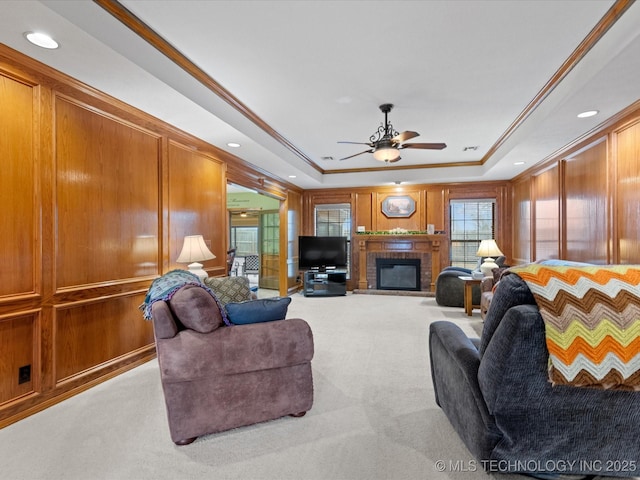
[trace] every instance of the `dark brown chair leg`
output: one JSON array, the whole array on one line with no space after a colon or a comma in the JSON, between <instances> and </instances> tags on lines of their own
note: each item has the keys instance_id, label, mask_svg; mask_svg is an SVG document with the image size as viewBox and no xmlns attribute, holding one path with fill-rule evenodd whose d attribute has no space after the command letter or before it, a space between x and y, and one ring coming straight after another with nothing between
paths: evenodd
<instances>
[{"instance_id":1,"label":"dark brown chair leg","mask_svg":"<svg viewBox=\"0 0 640 480\"><path fill-rule=\"evenodd\" d=\"M174 442L176 445L181 446L188 445L194 442L197 438L198 437L191 437L193 438L182 439L184 440L179 440Z\"/></svg>"}]
</instances>

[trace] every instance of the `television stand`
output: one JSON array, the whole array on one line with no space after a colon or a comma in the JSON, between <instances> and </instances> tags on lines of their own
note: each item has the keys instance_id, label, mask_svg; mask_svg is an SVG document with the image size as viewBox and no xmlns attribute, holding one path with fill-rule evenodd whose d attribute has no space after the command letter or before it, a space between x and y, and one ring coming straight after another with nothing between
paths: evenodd
<instances>
[{"instance_id":1,"label":"television stand","mask_svg":"<svg viewBox=\"0 0 640 480\"><path fill-rule=\"evenodd\" d=\"M340 270L335 270L327 269L326 271L310 270L304 272L304 286L303 293L305 297L310 296L331 296L346 295L346 271Z\"/></svg>"}]
</instances>

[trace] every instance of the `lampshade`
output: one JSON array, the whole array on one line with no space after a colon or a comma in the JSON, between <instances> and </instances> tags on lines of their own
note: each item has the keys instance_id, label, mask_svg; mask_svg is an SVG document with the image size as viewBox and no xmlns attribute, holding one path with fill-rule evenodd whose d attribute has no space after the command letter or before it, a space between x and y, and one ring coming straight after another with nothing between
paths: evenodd
<instances>
[{"instance_id":1,"label":"lampshade","mask_svg":"<svg viewBox=\"0 0 640 480\"><path fill-rule=\"evenodd\" d=\"M185 236L182 250L176 261L179 263L189 263L188 270L196 275L203 281L209 275L203 270L203 266L200 262L217 258L208 248L205 243L202 235L192 235L190 236Z\"/></svg>"},{"instance_id":2,"label":"lampshade","mask_svg":"<svg viewBox=\"0 0 640 480\"><path fill-rule=\"evenodd\" d=\"M386 162L393 161L399 158L399 153L397 149L393 147L382 147L376 149L373 154L374 159Z\"/></svg>"},{"instance_id":3,"label":"lampshade","mask_svg":"<svg viewBox=\"0 0 640 480\"><path fill-rule=\"evenodd\" d=\"M500 250L496 243L494 239L486 239L481 241L479 248L476 255L480 257L486 257L484 261L480 267L480 269L485 276L490 276L493 269L498 267L493 257L502 256L503 254Z\"/></svg>"},{"instance_id":4,"label":"lampshade","mask_svg":"<svg viewBox=\"0 0 640 480\"><path fill-rule=\"evenodd\" d=\"M494 239L486 239L481 241L478 251L477 250L476 256L483 257L491 257L502 256L504 252L501 252Z\"/></svg>"}]
</instances>

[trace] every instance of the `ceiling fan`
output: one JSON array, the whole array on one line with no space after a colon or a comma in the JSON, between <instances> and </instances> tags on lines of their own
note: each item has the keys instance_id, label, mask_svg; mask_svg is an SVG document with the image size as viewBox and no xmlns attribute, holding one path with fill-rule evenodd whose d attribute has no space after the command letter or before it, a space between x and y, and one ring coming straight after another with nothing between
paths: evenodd
<instances>
[{"instance_id":1,"label":"ceiling fan","mask_svg":"<svg viewBox=\"0 0 640 480\"><path fill-rule=\"evenodd\" d=\"M384 114L384 122L373 135L371 135L369 143L357 142L339 141L338 143L356 144L367 145L372 148L353 155L339 159L344 160L366 153L373 153L373 157L377 160L392 163L399 161L401 158L398 150L406 148L440 150L446 148L446 143L402 143L407 140L419 136L419 133L412 131L396 132L388 119L388 114L393 107L393 104L382 104L379 108Z\"/></svg>"}]
</instances>

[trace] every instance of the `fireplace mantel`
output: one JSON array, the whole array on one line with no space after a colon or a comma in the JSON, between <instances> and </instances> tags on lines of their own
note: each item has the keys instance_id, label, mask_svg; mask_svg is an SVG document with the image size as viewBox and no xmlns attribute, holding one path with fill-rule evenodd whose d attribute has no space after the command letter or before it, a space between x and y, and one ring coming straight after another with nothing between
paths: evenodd
<instances>
[{"instance_id":1,"label":"fireplace mantel","mask_svg":"<svg viewBox=\"0 0 640 480\"><path fill-rule=\"evenodd\" d=\"M446 247L443 251L441 248L447 245L447 236L440 234L434 235L422 234L394 235L390 234L374 235L364 235L360 234L355 236L354 240L357 241L359 256L359 266L358 289L369 289L369 283L367 279L367 254L379 252L384 253L396 252L405 253L431 253L431 271L430 290L435 291L435 280L440 271L441 259L441 255L446 252Z\"/></svg>"}]
</instances>

